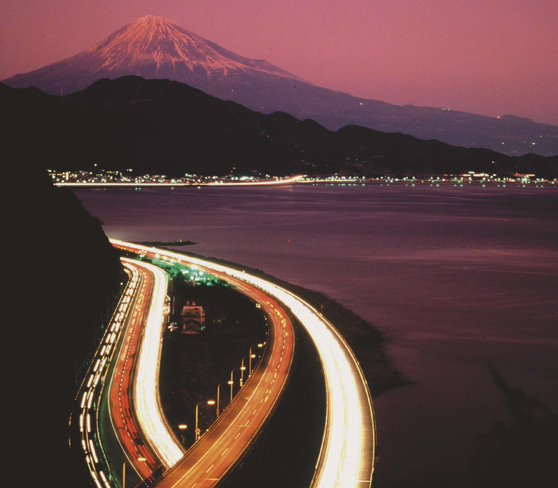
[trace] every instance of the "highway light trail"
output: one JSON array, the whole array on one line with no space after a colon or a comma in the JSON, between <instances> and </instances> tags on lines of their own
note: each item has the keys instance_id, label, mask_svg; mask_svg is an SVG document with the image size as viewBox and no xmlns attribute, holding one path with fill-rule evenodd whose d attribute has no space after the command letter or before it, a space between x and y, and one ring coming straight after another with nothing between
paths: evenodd
<instances>
[{"instance_id":1,"label":"highway light trail","mask_svg":"<svg viewBox=\"0 0 558 488\"><path fill-rule=\"evenodd\" d=\"M183 449L173 435L162 414L158 387L160 358L161 354L163 321L165 314L165 302L167 290L167 278L161 268L141 262L141 266L146 268L154 275L154 283L150 306L144 328L144 334L141 346L138 350L139 356L133 389L134 393L133 397L136 414L142 433L163 464L168 468L175 464L183 455Z\"/></svg>"},{"instance_id":2,"label":"highway light trail","mask_svg":"<svg viewBox=\"0 0 558 488\"><path fill-rule=\"evenodd\" d=\"M233 398L231 390L231 402L221 413L217 421L205 432L180 461L171 469L167 470L157 485L163 488L189 488L202 481L205 488L215 486L235 466L252 444L282 395L289 376L294 352L294 334L291 323L285 312L278 302L261 290L245 282L224 274L195 265L189 265L197 270L195 276L201 276L207 273L225 281L259 305L269 319L267 341L260 345L264 347L265 367L261 369L257 366L244 384L240 383L242 394ZM147 269L138 261L134 261L136 267L145 275ZM153 274L149 273L149 290L153 289L154 279ZM211 478L207 478L207 472L211 470ZM150 253L149 257L156 258L155 253ZM130 450L134 451L134 446L130 446ZM162 264L161 259L156 260Z\"/></svg>"},{"instance_id":3,"label":"highway light trail","mask_svg":"<svg viewBox=\"0 0 558 488\"><path fill-rule=\"evenodd\" d=\"M158 379L162 331L165 307L167 280L165 273L159 268L152 265L124 259L123 263L130 277L128 284L113 315L84 380L78 395L80 414L78 418L81 444L90 473L97 488L112 488L112 477L108 472L99 427L99 407L109 367L116 355L116 346L119 342L119 336L124 329L124 325L134 313L132 298L137 292L140 279L138 269L142 268L153 275L153 288L149 308L146 314L143 339L138 350L137 368L134 376L133 391L134 406L142 435L161 462L168 468L178 461L183 455L183 450L172 434L161 413L158 390ZM130 354L127 348L123 354Z\"/></svg>"},{"instance_id":4,"label":"highway light trail","mask_svg":"<svg viewBox=\"0 0 558 488\"><path fill-rule=\"evenodd\" d=\"M77 399L80 411L78 423L82 448L84 452L86 464L97 488L112 488L105 471L109 463L104 462L104 454L98 425L99 419L99 407L107 373L114 354L113 344L122 330L122 324L128 309L130 298L135 291L138 281L138 272L134 269L127 269L130 278L119 304L113 315L101 342L95 354L92 362L79 390Z\"/></svg>"},{"instance_id":5,"label":"highway light trail","mask_svg":"<svg viewBox=\"0 0 558 488\"><path fill-rule=\"evenodd\" d=\"M244 272L200 259L185 256L168 251L112 240L115 246L160 259L167 259L182 263L192 263L236 278L259 288L285 305L308 331L316 346L320 356L325 375L327 402L327 414L325 430L320 454L311 488L360 488L371 485L374 466L375 446L375 434L374 417L370 394L362 372L351 350L332 325L318 312L301 298L286 290L267 281Z\"/></svg>"}]
</instances>

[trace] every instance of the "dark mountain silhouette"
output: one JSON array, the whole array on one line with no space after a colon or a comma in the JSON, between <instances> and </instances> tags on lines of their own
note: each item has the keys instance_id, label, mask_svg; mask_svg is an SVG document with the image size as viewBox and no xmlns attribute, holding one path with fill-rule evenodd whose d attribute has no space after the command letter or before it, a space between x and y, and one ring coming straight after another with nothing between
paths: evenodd
<instances>
[{"instance_id":1,"label":"dark mountain silhouette","mask_svg":"<svg viewBox=\"0 0 558 488\"><path fill-rule=\"evenodd\" d=\"M9 228L18 241L14 268L22 286L10 286L20 300L16 302L17 318L10 330L11 363L17 385L12 408L17 411L13 423L19 426L14 432L12 446L19 449L33 437L49 438L48 447L42 449L31 470L17 460L12 469L26 486L45 486L53 483L58 487L91 487L91 480L80 443L75 441L70 450L68 424L79 382L83 379L90 356L101 336L101 327L114 308L115 297L119 296L122 269L118 255L107 239L98 220L88 214L71 190L54 187L47 173L19 158L18 162L25 176L24 184L16 184L8 213L16 225ZM4 183L17 181L4 171ZM7 161L9 168L13 167L13 161Z\"/></svg>"},{"instance_id":2,"label":"dark mountain silhouette","mask_svg":"<svg viewBox=\"0 0 558 488\"><path fill-rule=\"evenodd\" d=\"M511 157L485 149L469 149L453 146L437 141L425 141L403 134L388 134L357 126L347 126L333 133L311 120L301 121L285 113L279 112L267 115L252 111L233 102L225 102L186 85L168 80L149 80L131 76L113 80L101 80L84 90L62 98L43 93L36 89L19 90L0 85L0 101L5 110L3 116L7 121L3 145L14 154L12 161L32 161L40 167L61 170L91 169L95 165L109 169L132 168L136 174L148 173L182 177L185 173L207 174L228 174L232 172L260 172L278 175L297 173L318 174L342 172L370 176L386 174L457 173L470 171L496 173L512 172L529 173L550 178L558 176L558 157L544 157L533 155Z\"/></svg>"},{"instance_id":3,"label":"dark mountain silhouette","mask_svg":"<svg viewBox=\"0 0 558 488\"><path fill-rule=\"evenodd\" d=\"M453 145L488 148L511 155L534 153L544 155L558 155L558 127L536 123L528 119L509 116L495 118L439 108L393 105L379 101L360 98L316 86L278 68L263 60L246 59L184 29L172 21L158 17L145 16L124 27L89 49L77 55L25 74L19 74L3 81L8 85L17 88L36 87L48 93L60 95L82 90L102 78L114 79L127 75L135 75L150 79L169 79L185 83L221 99L234 101L254 110L269 114L278 111L286 112L302 120L311 118L332 131L347 125L358 125L386 132L399 132L413 135L422 139L437 139Z\"/></svg>"}]
</instances>

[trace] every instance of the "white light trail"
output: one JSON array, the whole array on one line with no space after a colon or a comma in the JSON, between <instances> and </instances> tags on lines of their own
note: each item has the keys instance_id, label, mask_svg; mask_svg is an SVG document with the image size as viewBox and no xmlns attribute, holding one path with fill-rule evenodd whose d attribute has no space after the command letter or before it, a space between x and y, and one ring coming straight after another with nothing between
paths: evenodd
<instances>
[{"instance_id":1,"label":"white light trail","mask_svg":"<svg viewBox=\"0 0 558 488\"><path fill-rule=\"evenodd\" d=\"M161 339L163 330L164 308L167 289L167 279L165 274L161 269L149 264L142 263L141 266L148 268L153 273L154 279L152 298L144 330L144 335L139 352L136 375L134 385L134 405L140 426L145 436L157 454L159 458L167 468L172 466L183 457L183 450L170 432L161 412L159 400L158 383L159 368L161 349Z\"/></svg>"},{"instance_id":2,"label":"white light trail","mask_svg":"<svg viewBox=\"0 0 558 488\"><path fill-rule=\"evenodd\" d=\"M91 471L95 483L98 488L102 488L102 486L99 481L94 471Z\"/></svg>"},{"instance_id":3,"label":"white light trail","mask_svg":"<svg viewBox=\"0 0 558 488\"><path fill-rule=\"evenodd\" d=\"M163 254L180 262L193 263L239 279L257 287L282 302L299 320L308 331L314 342L320 355L325 374L327 399L328 403L326 429L316 473L311 488L351 488L362 487L364 481L370 485L373 465L365 456L374 456L373 413L367 386L354 357L348 346L330 323L306 302L288 291L271 283L244 272L203 260L143 246L112 240L113 244L136 251ZM361 466L370 466L368 473L361 473ZM358 381L361 385L360 389L366 394L359 393Z\"/></svg>"},{"instance_id":4,"label":"white light trail","mask_svg":"<svg viewBox=\"0 0 558 488\"><path fill-rule=\"evenodd\" d=\"M91 452L93 456L95 463L98 463L99 461L96 452L95 447L92 439L91 441L90 439L89 443Z\"/></svg>"},{"instance_id":5,"label":"white light trail","mask_svg":"<svg viewBox=\"0 0 558 488\"><path fill-rule=\"evenodd\" d=\"M105 460L102 443L98 429L96 413L92 408L93 402L100 399L102 395L102 388L96 389L99 382L103 387L102 375L110 361L111 346L107 343L113 343L117 337L116 333L107 330L103 339L100 344L90 365L86 377L87 381L81 384L76 401L81 394L80 408L83 410L79 416L79 429L81 433L81 445L85 455L85 460L95 484L100 488L112 488L101 470L101 476L104 482L104 487L99 483L98 469L101 465L101 461L97 454L96 442ZM135 268L131 268L132 278L125 289L128 295L136 285L138 272ZM116 311L111 320L112 324L111 331L115 329L114 321L117 313ZM123 319L125 313L120 311L119 316ZM116 330L119 329L120 322L116 322Z\"/></svg>"}]
</instances>

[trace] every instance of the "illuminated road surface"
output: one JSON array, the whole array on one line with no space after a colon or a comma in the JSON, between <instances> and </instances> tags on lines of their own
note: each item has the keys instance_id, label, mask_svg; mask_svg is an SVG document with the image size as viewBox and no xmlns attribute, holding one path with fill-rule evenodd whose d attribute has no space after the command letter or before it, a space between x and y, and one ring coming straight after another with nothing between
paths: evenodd
<instances>
[{"instance_id":1,"label":"illuminated road surface","mask_svg":"<svg viewBox=\"0 0 558 488\"><path fill-rule=\"evenodd\" d=\"M161 488L198 486L208 488L212 487L230 471L256 438L275 406L283 391L291 366L294 349L292 324L285 313L276 301L250 286L227 278L231 282L244 293L260 303L271 319L265 353L259 366L252 374L237 394L232 403L225 410L214 424L190 450L184 460L171 470L156 487Z\"/></svg>"},{"instance_id":2,"label":"illuminated road surface","mask_svg":"<svg viewBox=\"0 0 558 488\"><path fill-rule=\"evenodd\" d=\"M129 276L129 281L109 324L78 393L79 405L79 428L81 439L81 445L84 452L86 463L95 484L98 488L111 488L111 475L108 471L109 462L105 454L99 426L99 408L110 366L118 355L117 347L120 342L120 336L128 321L131 313L134 298L138 293L141 283L139 273L135 267L126 267L126 271Z\"/></svg>"},{"instance_id":3,"label":"illuminated road surface","mask_svg":"<svg viewBox=\"0 0 558 488\"><path fill-rule=\"evenodd\" d=\"M186 257L176 253L113 240L113 246L160 259L166 259L184 264L195 264L216 273L243 281L258 288L276 299L293 313L307 330L317 347L325 374L327 405L325 432L312 486L321 488L340 487L346 488L371 486L374 467L375 447L375 423L370 393L364 377L356 359L348 346L332 325L307 303L292 293L267 281L244 272L196 258ZM175 483L163 486L195 486L192 484L180 484L179 478ZM205 473L209 480L215 465ZM224 456L227 443L223 442Z\"/></svg>"},{"instance_id":4,"label":"illuminated road surface","mask_svg":"<svg viewBox=\"0 0 558 488\"><path fill-rule=\"evenodd\" d=\"M158 391L158 378L162 331L165 309L167 277L161 269L149 264L124 259L123 263L130 278L129 282L113 315L79 392L79 427L82 446L90 473L98 488L113 488L113 475L107 471L110 461L105 454L99 423L99 408L105 385L109 383L108 396L110 417L116 436L129 462L142 480L154 480L153 474L161 465L167 469L182 457L184 450L173 435L161 412ZM110 381L106 381L110 371Z\"/></svg>"},{"instance_id":5,"label":"illuminated road surface","mask_svg":"<svg viewBox=\"0 0 558 488\"><path fill-rule=\"evenodd\" d=\"M165 456L160 454L159 445L167 441L166 436L160 442L144 441L150 434L150 425L154 422L146 422L142 420L150 414L145 398L153 394L144 392L149 390L149 384L153 381L157 381L157 365L150 364L147 357L147 374L142 371L146 364L145 354L158 354L158 347L150 347L148 342L149 320L154 321L155 325L151 327L159 339L162 327L157 327L157 323L161 324L162 312L156 307L160 301L164 307L164 296L166 279L163 273L156 267L137 263L131 260L123 260L123 264L138 276L138 285L133 295L129 297L131 302L124 333L110 385L109 406L110 418L117 436L130 464L142 479L153 479L153 474L161 464L168 467ZM176 451L175 460L181 458L182 450L179 445ZM157 296L157 289L162 287L162 297ZM164 445L163 449L168 451L168 446ZM156 378L150 379L154 372ZM132 405L132 397L135 401ZM157 420L157 414L153 417Z\"/></svg>"},{"instance_id":6,"label":"illuminated road surface","mask_svg":"<svg viewBox=\"0 0 558 488\"><path fill-rule=\"evenodd\" d=\"M134 409L145 441L150 445L161 462L167 468L175 464L183 456L183 448L173 434L163 414L158 390L160 357L161 353L167 290L167 276L161 269L149 264L144 263L140 264L152 273L154 285L152 290L148 312L144 323L143 336L140 348L133 388Z\"/></svg>"},{"instance_id":7,"label":"illuminated road surface","mask_svg":"<svg viewBox=\"0 0 558 488\"><path fill-rule=\"evenodd\" d=\"M132 414L131 398L133 373L136 359L136 352L140 342L142 325L148 304L153 282L151 274L143 268L128 262L124 264L127 269L133 270L138 277L138 284L134 294L130 296L131 306L126 316L122 340L110 385L109 394L109 406L110 418L120 443L130 463L142 478L149 478L157 468L157 461L148 449L144 445L137 426ZM145 463L137 460L141 458L146 458Z\"/></svg>"},{"instance_id":8,"label":"illuminated road surface","mask_svg":"<svg viewBox=\"0 0 558 488\"><path fill-rule=\"evenodd\" d=\"M188 452L184 459L168 472L157 486L162 488L167 487L194 486L197 482L208 488L213 486L230 471L254 441L282 395L292 363L294 348L293 328L288 316L279 304L260 290L244 282L213 270L211 274L225 280L239 291L256 301L269 318L267 343L259 366L254 370L229 406L224 410L214 424Z\"/></svg>"}]
</instances>

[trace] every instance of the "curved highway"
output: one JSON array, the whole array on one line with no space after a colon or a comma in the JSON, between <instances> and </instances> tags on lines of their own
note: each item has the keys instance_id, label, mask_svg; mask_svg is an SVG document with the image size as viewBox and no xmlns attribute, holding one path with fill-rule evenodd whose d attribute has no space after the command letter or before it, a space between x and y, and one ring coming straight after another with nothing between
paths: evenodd
<instances>
[{"instance_id":1,"label":"curved highway","mask_svg":"<svg viewBox=\"0 0 558 488\"><path fill-rule=\"evenodd\" d=\"M234 399L210 429L189 451L181 463L184 451L165 421L159 402L158 376L166 298L167 276L161 269L153 265L123 258L122 260L130 280L110 323L98 355L92 364L89 378L82 397L80 422L83 439L82 443L94 481L99 488L114 486L115 473L107 472L111 463L104 454L96 408L107 384L108 410L113 429L127 460L142 480L152 483L158 468L176 466L163 480L162 486L191 486L203 481L206 487L212 486L229 472L255 439L275 406L284 389L292 363L294 344L292 325L286 313L277 302L259 290L239 280L212 272L260 304L270 320L267 343L261 360ZM110 370L110 380L105 382Z\"/></svg>"},{"instance_id":2,"label":"curved highway","mask_svg":"<svg viewBox=\"0 0 558 488\"><path fill-rule=\"evenodd\" d=\"M286 313L276 301L258 289L242 281L215 271L206 270L213 275L225 280L240 292L248 296L259 304L270 320L268 328L268 338L262 359L234 399L208 431L190 449L181 461L171 470L166 473L163 479L157 486L162 487L170 487L193 486L199 483L208 488L214 485L225 476L244 454L257 437L283 392L291 368L294 351L294 333L291 322ZM148 423L149 415L144 415L144 422ZM140 419L143 415L138 411L136 415Z\"/></svg>"},{"instance_id":3,"label":"curved highway","mask_svg":"<svg viewBox=\"0 0 558 488\"><path fill-rule=\"evenodd\" d=\"M130 300L130 306L117 359L110 382L109 395L109 411L112 424L121 446L130 464L142 479L154 479L154 473L161 465L160 458L152 452L150 444L146 445L142 431L135 414L137 410L132 400L138 398L136 383L140 377L139 364L141 357L139 353L144 335L144 327L149 319L150 306L153 302L153 294L157 284L154 273L161 273L158 269L151 266L142 265L132 260L122 259L124 266L133 272L137 279L138 284L133 295L125 296L124 301ZM182 454L179 449L178 458Z\"/></svg>"},{"instance_id":4,"label":"curved highway","mask_svg":"<svg viewBox=\"0 0 558 488\"><path fill-rule=\"evenodd\" d=\"M311 486L322 488L359 488L371 485L374 468L375 447L376 443L375 422L370 392L360 366L349 347L333 326L317 311L306 302L287 290L247 273L203 260L153 248L112 240L114 246L131 252L186 265L198 265L229 280L237 280L237 286L255 287L262 291L264 296L272 297L293 313L310 334L319 353L325 375L327 402L327 412L321 451ZM224 457L230 448L231 436L227 437L228 426L219 438L223 441L214 449L207 449L197 462L180 475L176 468L164 479L165 487L193 486L202 481L206 483L217 482L219 478L214 472L217 464L209 465L205 472L196 474L200 481L190 481L190 475L208 456L208 452L216 453L222 447ZM226 423L221 419L211 432L215 432ZM232 440L240 438L239 432Z\"/></svg>"},{"instance_id":5,"label":"curved highway","mask_svg":"<svg viewBox=\"0 0 558 488\"><path fill-rule=\"evenodd\" d=\"M134 412L138 421L144 440L152 449L165 468L172 467L183 455L184 451L182 446L173 434L171 429L166 420L160 401L158 386L159 380L159 369L162 346L162 338L165 315L167 311L167 288L168 280L166 274L158 267L143 262L141 266L153 275L153 285L146 317L144 321L143 335L138 353L137 363L133 386L133 398Z\"/></svg>"},{"instance_id":6,"label":"curved highway","mask_svg":"<svg viewBox=\"0 0 558 488\"><path fill-rule=\"evenodd\" d=\"M101 406L101 399L104 393L107 376L115 359L122 332L128 323L133 306L133 300L140 288L140 278L137 269L126 265L126 270L129 280L118 305L113 314L78 393L79 408L78 423L81 440L81 444L85 457L85 461L95 484L99 488L111 488L112 475L109 470L110 463L105 454L101 430L99 426ZM71 422L74 426L74 417Z\"/></svg>"},{"instance_id":7,"label":"curved highway","mask_svg":"<svg viewBox=\"0 0 558 488\"><path fill-rule=\"evenodd\" d=\"M108 470L112 462L105 453L109 441L102 438L100 424L102 396L108 401L108 412L113 429L128 462L142 480L153 482L160 467L168 468L177 462L184 454L184 449L174 436L163 415L158 393L158 378L162 331L166 302L167 278L164 272L156 266L131 260L123 259L123 264L130 279L109 324L78 394L79 406L79 428L85 459L94 482L98 488L112 488L117 474Z\"/></svg>"},{"instance_id":8,"label":"curved highway","mask_svg":"<svg viewBox=\"0 0 558 488\"><path fill-rule=\"evenodd\" d=\"M243 293L259 303L270 319L266 348L260 364L252 373L233 401L218 418L206 434L190 449L185 457L156 487L161 488L188 487L201 486L208 488L214 486L231 470L257 437L266 421L274 409L284 389L292 363L294 348L293 328L290 319L279 304L260 290L240 281L213 271L210 273L225 280Z\"/></svg>"}]
</instances>

